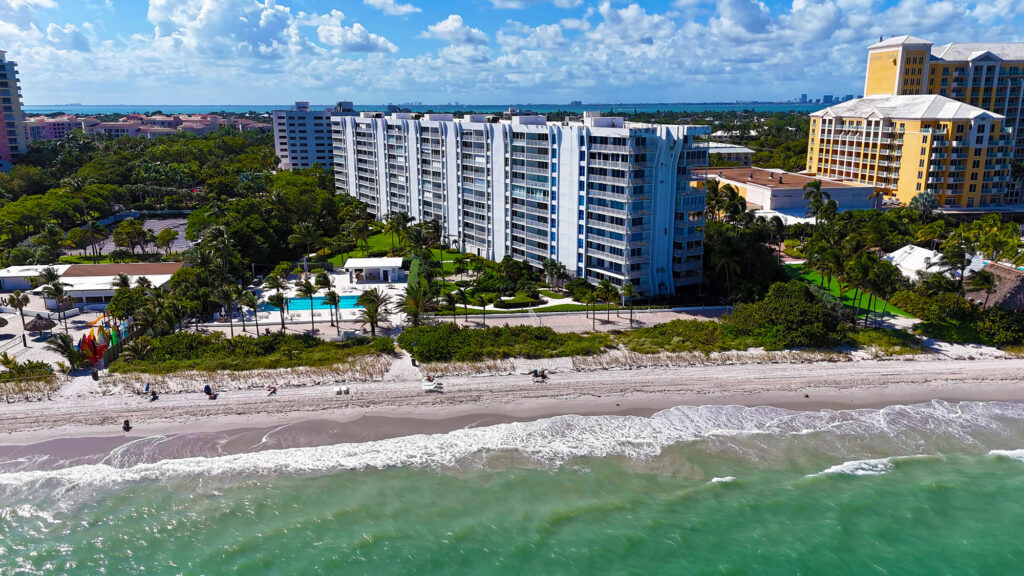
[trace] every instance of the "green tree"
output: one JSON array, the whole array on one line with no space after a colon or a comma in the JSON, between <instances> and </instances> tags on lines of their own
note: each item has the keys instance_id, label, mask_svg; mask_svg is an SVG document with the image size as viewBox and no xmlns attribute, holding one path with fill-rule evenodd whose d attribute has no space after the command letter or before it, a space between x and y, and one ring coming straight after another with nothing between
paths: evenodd
<instances>
[{"instance_id":1,"label":"green tree","mask_svg":"<svg viewBox=\"0 0 1024 576\"><path fill-rule=\"evenodd\" d=\"M426 282L408 283L400 303L400 311L406 315L409 321L412 326L419 326L421 322L421 318L422 314L429 310L433 300L429 285Z\"/></svg>"},{"instance_id":2,"label":"green tree","mask_svg":"<svg viewBox=\"0 0 1024 576\"><path fill-rule=\"evenodd\" d=\"M625 303L628 304L629 310L629 315L630 329L633 325L633 306L632 299L635 294L632 282L627 282L622 286L621 295Z\"/></svg>"},{"instance_id":3,"label":"green tree","mask_svg":"<svg viewBox=\"0 0 1024 576\"><path fill-rule=\"evenodd\" d=\"M317 286L308 280L303 280L298 285L296 289L296 296L306 298L309 300L310 310L311 334L315 334L315 321L313 312L314 306L313 300L316 294L320 290Z\"/></svg>"},{"instance_id":4,"label":"green tree","mask_svg":"<svg viewBox=\"0 0 1024 576\"><path fill-rule=\"evenodd\" d=\"M285 332L285 317L288 307L288 300L282 293L278 292L267 297L268 303L279 310L280 314L281 332Z\"/></svg>"},{"instance_id":5,"label":"green tree","mask_svg":"<svg viewBox=\"0 0 1024 576\"><path fill-rule=\"evenodd\" d=\"M213 293L213 299L224 307L227 316L229 320L229 325L230 337L234 339L233 326L233 308L236 301L235 291L228 284L215 289Z\"/></svg>"},{"instance_id":6,"label":"green tree","mask_svg":"<svg viewBox=\"0 0 1024 576\"><path fill-rule=\"evenodd\" d=\"M254 315L256 335L259 336L260 330L258 321L259 309L259 300L255 293L245 289L239 296L238 300L241 305L252 310Z\"/></svg>"},{"instance_id":7,"label":"green tree","mask_svg":"<svg viewBox=\"0 0 1024 576\"><path fill-rule=\"evenodd\" d=\"M84 361L84 356L68 333L56 333L46 342L45 347L49 350L56 353L65 359L68 366L72 369L76 368Z\"/></svg>"},{"instance_id":8,"label":"green tree","mask_svg":"<svg viewBox=\"0 0 1024 576\"><path fill-rule=\"evenodd\" d=\"M376 337L376 330L380 322L385 321L389 313L390 297L384 292L377 288L362 292L357 301L357 305L362 307L359 318L364 325L369 324L371 331L371 337Z\"/></svg>"},{"instance_id":9,"label":"green tree","mask_svg":"<svg viewBox=\"0 0 1024 576\"><path fill-rule=\"evenodd\" d=\"M42 295L46 298L54 301L57 308L59 317L63 323L66 334L68 330L65 312L72 302L71 297L64 283L56 282L58 283L48 284L42 288Z\"/></svg>"},{"instance_id":10,"label":"green tree","mask_svg":"<svg viewBox=\"0 0 1024 576\"><path fill-rule=\"evenodd\" d=\"M15 290L11 295L7 297L6 302L8 306L17 310L23 326L24 331L26 324L23 313L24 309L29 305L30 299L28 295L19 290Z\"/></svg>"},{"instance_id":11,"label":"green tree","mask_svg":"<svg viewBox=\"0 0 1024 576\"><path fill-rule=\"evenodd\" d=\"M156 235L156 245L158 249L164 251L164 253L169 255L173 244L179 236L179 232L177 229L169 228L165 228Z\"/></svg>"}]
</instances>

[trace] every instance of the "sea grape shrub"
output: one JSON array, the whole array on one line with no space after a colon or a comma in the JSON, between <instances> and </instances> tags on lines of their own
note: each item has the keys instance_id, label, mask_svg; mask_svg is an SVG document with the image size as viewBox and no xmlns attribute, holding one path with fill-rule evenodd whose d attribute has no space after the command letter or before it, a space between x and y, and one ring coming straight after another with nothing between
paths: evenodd
<instances>
[{"instance_id":1,"label":"sea grape shrub","mask_svg":"<svg viewBox=\"0 0 1024 576\"><path fill-rule=\"evenodd\" d=\"M1019 346L1024 345L1024 313L1010 311L999 308L990 308L983 312L980 319L976 324L977 329L987 342L997 347Z\"/></svg>"},{"instance_id":2,"label":"sea grape shrub","mask_svg":"<svg viewBox=\"0 0 1024 576\"><path fill-rule=\"evenodd\" d=\"M152 339L151 350L144 359L119 358L109 369L113 372L142 372L163 373L184 370L243 370L326 365L341 363L358 356L382 354L383 345L366 338L357 338L340 343L324 341L308 335L289 335L274 333L257 337L239 336L232 339L225 337L222 333L200 334L189 332L181 332ZM393 354L393 344L387 353Z\"/></svg>"},{"instance_id":3,"label":"sea grape shrub","mask_svg":"<svg viewBox=\"0 0 1024 576\"><path fill-rule=\"evenodd\" d=\"M435 326L408 327L398 338L398 345L422 362L474 361L489 359L513 357L542 358L597 354L603 350L610 340L606 334L592 334L558 333L547 327L517 326L492 327L484 329L473 329L458 327L448 322Z\"/></svg>"},{"instance_id":4,"label":"sea grape shrub","mask_svg":"<svg viewBox=\"0 0 1024 576\"><path fill-rule=\"evenodd\" d=\"M764 299L759 302L739 305L722 321L739 335L753 337L757 344L769 350L778 350L788 348L820 348L838 345L845 341L846 327L842 319L829 304L801 281L793 280L786 283L777 283L772 286Z\"/></svg>"}]
</instances>

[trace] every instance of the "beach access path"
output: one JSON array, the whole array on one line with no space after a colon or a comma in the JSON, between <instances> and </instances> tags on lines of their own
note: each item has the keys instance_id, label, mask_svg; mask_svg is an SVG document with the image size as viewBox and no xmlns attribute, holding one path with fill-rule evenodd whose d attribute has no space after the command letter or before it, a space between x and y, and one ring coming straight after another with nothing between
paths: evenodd
<instances>
[{"instance_id":1,"label":"beach access path","mask_svg":"<svg viewBox=\"0 0 1024 576\"><path fill-rule=\"evenodd\" d=\"M352 441L418 433L439 432L461 427L568 414L650 414L672 406L717 404L762 405L807 409L876 407L934 400L1024 401L1024 359L936 359L920 356L910 360L860 360L845 362L710 365L673 368L555 372L544 383L534 383L527 374L507 374L443 377L444 394L424 394L420 379L403 379L349 384L351 394L336 396L330 383L282 389L272 398L263 390L231 390L212 402L200 393L166 394L155 402L127 393L101 395L87 383L74 387L75 395L59 395L48 401L0 404L0 444L28 444L56 438L120 435L120 422L129 418L139 434L152 435L262 427L315 420L354 422L386 421L386 425L353 428Z\"/></svg>"}]
</instances>

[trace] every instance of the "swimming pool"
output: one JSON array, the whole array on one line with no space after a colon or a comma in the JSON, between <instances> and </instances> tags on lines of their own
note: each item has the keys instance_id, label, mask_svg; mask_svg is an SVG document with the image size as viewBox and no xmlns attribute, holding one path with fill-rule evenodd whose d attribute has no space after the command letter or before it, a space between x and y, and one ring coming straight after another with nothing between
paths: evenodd
<instances>
[{"instance_id":1,"label":"swimming pool","mask_svg":"<svg viewBox=\"0 0 1024 576\"><path fill-rule=\"evenodd\" d=\"M294 297L288 299L288 311L310 311L310 302L309 298L302 298ZM356 304L358 296L341 296L339 300L338 309L351 309L362 308ZM331 306L326 302L322 296L314 296L312 303L312 310L330 310ZM279 309L265 302L260 308L268 311L275 311Z\"/></svg>"}]
</instances>

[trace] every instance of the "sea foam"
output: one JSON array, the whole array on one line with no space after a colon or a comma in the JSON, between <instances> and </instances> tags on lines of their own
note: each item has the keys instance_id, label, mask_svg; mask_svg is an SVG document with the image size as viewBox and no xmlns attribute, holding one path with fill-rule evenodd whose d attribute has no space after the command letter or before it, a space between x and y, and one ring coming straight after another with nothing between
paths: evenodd
<instances>
[{"instance_id":1,"label":"sea foam","mask_svg":"<svg viewBox=\"0 0 1024 576\"><path fill-rule=\"evenodd\" d=\"M1015 403L934 402L924 404L888 407L883 409L798 411L769 407L712 406L671 408L647 418L634 416L566 416L458 430L443 434L409 436L370 442L269 450L211 457L194 457L145 462L123 457L121 448L101 463L46 470L22 470L0 473L0 492L32 488L64 490L84 486L114 486L125 483L208 476L324 473L329 471L401 467L441 468L477 464L491 456L506 453L516 454L550 466L558 466L576 458L614 456L643 460L658 456L668 446L701 440L703 449L729 451L760 459L774 457L791 449L809 449L827 457L857 457L821 473L884 473L892 464L878 456L908 456L921 453L922 446L939 445L935 451L985 448L985 437L1024 434L1024 407ZM156 444L164 440L156 436L145 441Z\"/></svg>"},{"instance_id":2,"label":"sea foam","mask_svg":"<svg viewBox=\"0 0 1024 576\"><path fill-rule=\"evenodd\" d=\"M1024 449L1008 450L997 450L999 449L989 451L988 455L1000 456L1016 460L1024 463Z\"/></svg>"}]
</instances>

